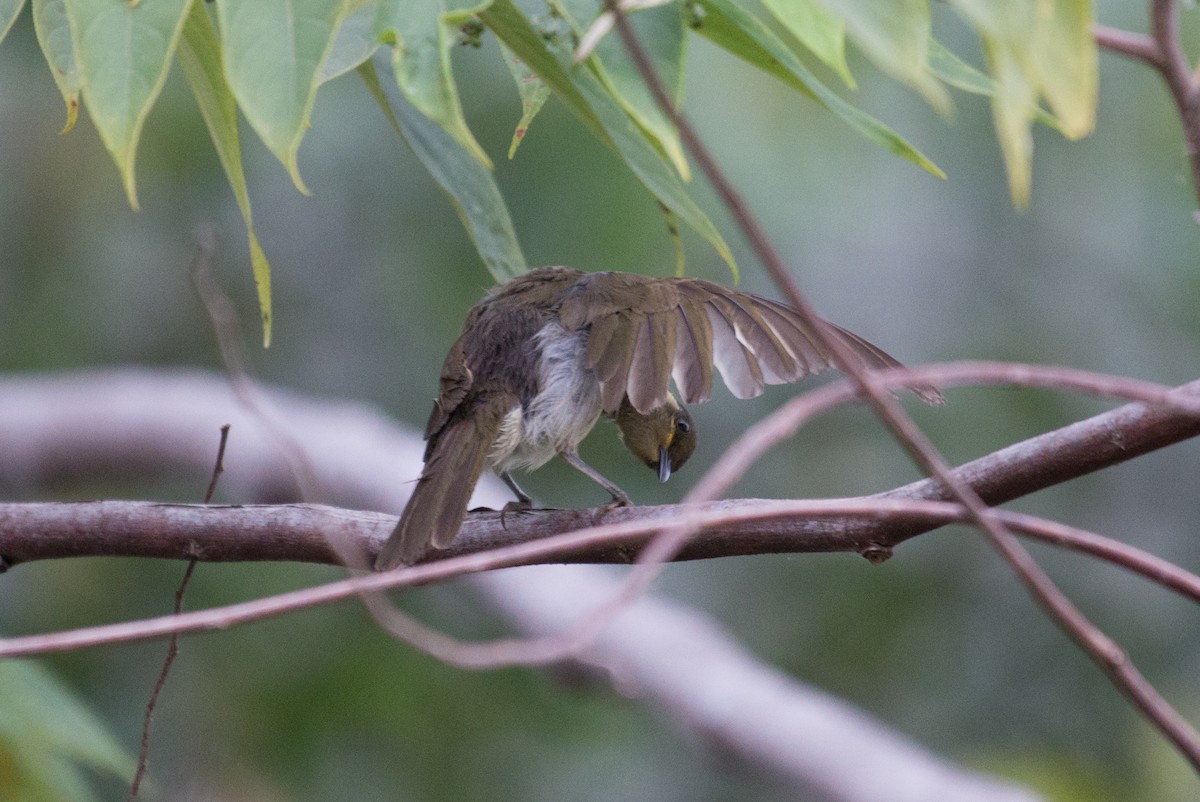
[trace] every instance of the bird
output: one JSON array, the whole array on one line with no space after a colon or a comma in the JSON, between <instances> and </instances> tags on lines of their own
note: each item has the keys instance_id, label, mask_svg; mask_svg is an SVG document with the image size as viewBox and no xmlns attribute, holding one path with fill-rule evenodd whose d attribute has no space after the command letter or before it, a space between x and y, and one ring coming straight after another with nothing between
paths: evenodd
<instances>
[{"instance_id":1,"label":"bird","mask_svg":"<svg viewBox=\"0 0 1200 802\"><path fill-rule=\"evenodd\" d=\"M515 469L534 470L557 456L602 486L612 497L611 507L631 505L630 496L580 458L577 447L602 416L614 421L625 447L665 481L689 459L696 445L696 427L686 405L710 399L715 369L736 398L761 395L765 385L790 383L834 365L812 326L796 309L782 302L696 278L678 277L657 278L628 272L587 272L559 266L533 269L494 288L471 309L442 366L437 396L425 430L424 466L399 521L376 558L377 571L420 562L430 549L446 549L458 533L473 489L485 467L495 469L517 498L504 509L530 509L532 501L511 476ZM854 333L821 319L824 333L841 341L864 367L882 369L901 365L892 356ZM915 386L910 388L927 403L942 403L935 387Z\"/></svg>"}]
</instances>

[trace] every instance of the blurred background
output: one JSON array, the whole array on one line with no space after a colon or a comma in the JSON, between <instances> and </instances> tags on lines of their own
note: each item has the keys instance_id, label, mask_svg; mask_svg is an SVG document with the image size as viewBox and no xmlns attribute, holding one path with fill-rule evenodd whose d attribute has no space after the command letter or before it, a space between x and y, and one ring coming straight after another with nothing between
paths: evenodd
<instances>
[{"instance_id":1,"label":"blurred background","mask_svg":"<svg viewBox=\"0 0 1200 802\"><path fill-rule=\"evenodd\" d=\"M58 137L65 113L25 15L0 48L0 372L60 371L125 363L218 367L212 335L186 277L197 225L212 223L221 235L220 279L239 307L253 370L264 380L321 396L354 397L422 428L443 357L467 310L491 283L453 209L351 74L322 88L299 160L311 197L298 195L281 167L243 125L243 147L257 228L274 270L275 345L262 351L242 223L199 115L176 68L146 125L136 167L142 212L128 209L115 169L84 113L72 134ZM944 183L869 144L806 99L692 37L686 109L824 316L869 338L908 363L973 358L1055 363L1177 384L1200 373L1200 231L1177 114L1157 76L1144 66L1102 53L1098 130L1079 144L1037 129L1032 207L1012 209L986 100L957 93L949 121L853 56L860 89L851 99L907 137L949 174ZM780 790L685 740L637 703L538 671L461 672L383 638L357 606L344 605L185 640L156 717L152 773L171 798L286 799L612 799L611 767L622 766L623 798L702 800L783 798ZM763 659L798 679L833 691L960 763L1024 781L1056 800L1195 799L1195 776L1036 608L982 540L967 529L946 529L906 544L881 568L852 555L744 558L671 566L657 589L711 614ZM670 274L675 254L653 199L556 100L549 101L511 163L504 157L520 105L493 41L455 53L455 67L472 130L490 154L529 263ZM1200 445L1187 443L1010 505L1112 535L1197 571ZM1037 557L1083 610L1125 646L1150 679L1193 722L1200 722L1200 611L1163 590L1081 557L1035 547ZM136 560L77 560L22 566L0 578L0 632L16 635L167 612L183 566ZM884 490L918 475L868 412L851 408L819 421L755 467L735 493L763 497L844 496ZM961 461L1104 409L1098 402L1040 391L953 390L946 408L912 410L950 460ZM662 487L622 450L603 423L583 446L584 457L646 504L676 501L742 430L797 391L777 386L755 401L735 401L721 388L696 414L702 441L688 468ZM60 655L40 661L65 679L135 754L145 702L161 665L162 643ZM336 577L332 569L296 565L200 566L189 593L189 608L236 601ZM453 585L404 594L401 605L464 637L500 631L470 593ZM95 478L35 498L112 497L198 501L208 477L181 475L131 487ZM598 504L597 488L554 463L528 478L527 490L553 506ZM774 291L704 184L694 190L739 257L743 289ZM948 10L935 7L935 36L978 65L978 46ZM689 273L728 283L728 269L702 242L687 234ZM1099 2L1099 22L1145 31L1143 4ZM1200 13L1184 12L1187 51L1200 55ZM14 501L36 497L3 488Z\"/></svg>"}]
</instances>

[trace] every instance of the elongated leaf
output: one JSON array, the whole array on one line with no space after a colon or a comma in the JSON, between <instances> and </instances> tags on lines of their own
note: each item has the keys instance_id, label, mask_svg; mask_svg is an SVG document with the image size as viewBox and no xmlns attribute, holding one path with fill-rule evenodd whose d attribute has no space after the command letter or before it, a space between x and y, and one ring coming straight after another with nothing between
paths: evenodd
<instances>
[{"instance_id":1,"label":"elongated leaf","mask_svg":"<svg viewBox=\"0 0 1200 802\"><path fill-rule=\"evenodd\" d=\"M852 89L856 85L847 63L845 53L845 24L840 17L832 13L817 0L763 0L763 4L788 32L831 69Z\"/></svg>"},{"instance_id":2,"label":"elongated leaf","mask_svg":"<svg viewBox=\"0 0 1200 802\"><path fill-rule=\"evenodd\" d=\"M960 59L943 45L931 39L929 53L929 67L946 84L970 93L990 97L994 97L996 90L996 83L992 78ZM1061 124L1057 118L1040 107L1033 113L1035 121L1061 132Z\"/></svg>"},{"instance_id":3,"label":"elongated leaf","mask_svg":"<svg viewBox=\"0 0 1200 802\"><path fill-rule=\"evenodd\" d=\"M194 3L183 28L183 35L177 52L182 69L199 107L220 161L236 198L247 232L251 262L259 303L263 332L263 347L270 346L272 326L270 267L254 230L249 197L241 157L236 101L224 75L220 43L204 3Z\"/></svg>"},{"instance_id":4,"label":"elongated leaf","mask_svg":"<svg viewBox=\"0 0 1200 802\"><path fill-rule=\"evenodd\" d=\"M490 168L492 162L468 129L450 64L450 50L454 46L458 26L473 13L484 10L489 3L485 2L467 12L444 13L444 0L383 0L378 17L376 34L393 43L393 65L396 81L410 103L454 137L468 153Z\"/></svg>"},{"instance_id":5,"label":"elongated leaf","mask_svg":"<svg viewBox=\"0 0 1200 802\"><path fill-rule=\"evenodd\" d=\"M649 91L619 38L614 32L601 39L587 62L605 87L621 106L660 146L685 181L690 179L690 171L678 133ZM674 102L678 104L682 98L686 49L686 38L680 5L673 3L639 11L628 16L639 42L648 54L657 73ZM551 0L551 4L572 28L576 36L581 36L604 9L604 5L596 0Z\"/></svg>"},{"instance_id":6,"label":"elongated leaf","mask_svg":"<svg viewBox=\"0 0 1200 802\"><path fill-rule=\"evenodd\" d=\"M51 674L33 661L0 660L0 767L0 794L6 799L68 799L83 802L96 798L78 767L83 766L127 780L132 777L134 762L97 718L83 705Z\"/></svg>"},{"instance_id":7,"label":"elongated leaf","mask_svg":"<svg viewBox=\"0 0 1200 802\"><path fill-rule=\"evenodd\" d=\"M374 2L363 2L360 8L350 11L343 19L338 29L329 53L321 68L318 80L323 84L355 69L374 54L380 45L374 29L378 10Z\"/></svg>"},{"instance_id":8,"label":"elongated leaf","mask_svg":"<svg viewBox=\"0 0 1200 802\"><path fill-rule=\"evenodd\" d=\"M827 9L844 20L848 36L880 69L919 91L935 109L947 113L951 108L949 95L929 70L927 55L931 24L929 0L820 0Z\"/></svg>"},{"instance_id":9,"label":"elongated leaf","mask_svg":"<svg viewBox=\"0 0 1200 802\"><path fill-rule=\"evenodd\" d=\"M342 19L350 8L346 0L216 0L218 29L220 34L226 79L246 119L269 149L287 169L298 190L309 193L299 174L297 155L302 136L308 128L323 65L333 45L334 38Z\"/></svg>"},{"instance_id":10,"label":"elongated leaf","mask_svg":"<svg viewBox=\"0 0 1200 802\"><path fill-rule=\"evenodd\" d=\"M138 208L134 170L136 149L145 118L162 88L190 0L157 0L140 3L116 2L109 0L65 0L83 96L102 140L117 164L131 207Z\"/></svg>"},{"instance_id":11,"label":"elongated leaf","mask_svg":"<svg viewBox=\"0 0 1200 802\"><path fill-rule=\"evenodd\" d=\"M1061 122L1063 134L1072 140L1091 134L1095 124L1098 84L1097 46L1092 32L1093 14L1090 0L1056 0L1046 13L1041 14L1031 54L1036 66L1041 91Z\"/></svg>"},{"instance_id":12,"label":"elongated leaf","mask_svg":"<svg viewBox=\"0 0 1200 802\"><path fill-rule=\"evenodd\" d=\"M688 194L685 187L671 166L647 140L638 126L634 123L594 76L588 70L577 70L574 75L575 83L600 119L618 152L640 181L670 210L708 242L728 264L736 281L738 277L737 267L731 251L715 226Z\"/></svg>"},{"instance_id":13,"label":"elongated leaf","mask_svg":"<svg viewBox=\"0 0 1200 802\"><path fill-rule=\"evenodd\" d=\"M391 103L380 84L372 61L365 61L359 68L359 73L391 123L406 141L432 176L451 198L481 257L496 281L502 283L528 270L506 206L490 171L469 155L459 142L404 99Z\"/></svg>"},{"instance_id":14,"label":"elongated leaf","mask_svg":"<svg viewBox=\"0 0 1200 802\"><path fill-rule=\"evenodd\" d=\"M607 144L613 145L600 121L574 84L570 76L558 59L548 48L540 32L536 30L510 0L496 0L479 16L491 31L577 114L588 128Z\"/></svg>"},{"instance_id":15,"label":"elongated leaf","mask_svg":"<svg viewBox=\"0 0 1200 802\"><path fill-rule=\"evenodd\" d=\"M32 10L36 36L52 75L66 105L67 117L62 133L67 133L74 127L78 114L80 94L80 82L71 39L70 25L64 0L32 0Z\"/></svg>"},{"instance_id":16,"label":"elongated leaf","mask_svg":"<svg viewBox=\"0 0 1200 802\"><path fill-rule=\"evenodd\" d=\"M818 80L804 64L760 21L731 0L697 0L706 13L693 27L700 33L718 45L814 99L849 125L862 136L940 178L945 178L945 173L892 129L844 100Z\"/></svg>"},{"instance_id":17,"label":"elongated leaf","mask_svg":"<svg viewBox=\"0 0 1200 802\"><path fill-rule=\"evenodd\" d=\"M18 16L24 5L24 0L0 0L0 42L2 42Z\"/></svg>"},{"instance_id":18,"label":"elongated leaf","mask_svg":"<svg viewBox=\"0 0 1200 802\"><path fill-rule=\"evenodd\" d=\"M515 82L522 105L522 115L515 129L508 152L508 158L512 159L533 120L551 94L551 88L505 45L500 44L502 56Z\"/></svg>"},{"instance_id":19,"label":"elongated leaf","mask_svg":"<svg viewBox=\"0 0 1200 802\"><path fill-rule=\"evenodd\" d=\"M992 105L997 134L1005 159L1014 206L1022 207L1028 204L1032 179L1032 139L1029 128L1038 111L1038 98L1045 94L1066 135L1073 138L1088 134L1094 125L1096 94L1096 65L1095 44L1091 35L1091 6L1089 0L1057 0L1048 3L1037 0L1011 0L1002 4L979 0L949 0L978 32L996 88Z\"/></svg>"},{"instance_id":20,"label":"elongated leaf","mask_svg":"<svg viewBox=\"0 0 1200 802\"><path fill-rule=\"evenodd\" d=\"M555 53L510 0L496 0L480 18L497 37L549 84L602 140L617 151L626 164L659 201L705 239L728 263L736 278L736 266L731 252L715 226L689 196L677 173L594 75L587 68L569 71L562 65L572 57L570 47L561 43L559 52Z\"/></svg>"}]
</instances>

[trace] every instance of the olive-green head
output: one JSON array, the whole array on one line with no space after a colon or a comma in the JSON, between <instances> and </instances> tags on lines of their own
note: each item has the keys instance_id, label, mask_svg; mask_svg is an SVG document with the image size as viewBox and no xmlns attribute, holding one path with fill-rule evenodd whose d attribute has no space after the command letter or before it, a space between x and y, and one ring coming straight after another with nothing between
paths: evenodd
<instances>
[{"instance_id":1,"label":"olive-green head","mask_svg":"<svg viewBox=\"0 0 1200 802\"><path fill-rule=\"evenodd\" d=\"M615 417L623 443L637 457L658 474L660 482L666 482L673 472L681 468L692 454L696 444L696 435L693 421L688 411L673 396L669 396L666 404L645 414L637 412L628 399L624 399Z\"/></svg>"}]
</instances>

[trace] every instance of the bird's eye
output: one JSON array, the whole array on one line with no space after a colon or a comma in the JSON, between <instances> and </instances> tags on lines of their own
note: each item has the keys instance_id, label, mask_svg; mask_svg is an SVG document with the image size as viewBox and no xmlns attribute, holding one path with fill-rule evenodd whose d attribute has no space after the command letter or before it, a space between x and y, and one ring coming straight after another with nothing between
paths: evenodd
<instances>
[{"instance_id":1,"label":"bird's eye","mask_svg":"<svg viewBox=\"0 0 1200 802\"><path fill-rule=\"evenodd\" d=\"M682 419L678 419L676 423L677 430L681 433L686 434L690 431L690 423L686 420Z\"/></svg>"}]
</instances>

